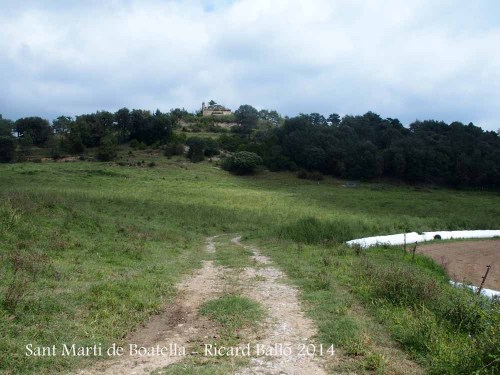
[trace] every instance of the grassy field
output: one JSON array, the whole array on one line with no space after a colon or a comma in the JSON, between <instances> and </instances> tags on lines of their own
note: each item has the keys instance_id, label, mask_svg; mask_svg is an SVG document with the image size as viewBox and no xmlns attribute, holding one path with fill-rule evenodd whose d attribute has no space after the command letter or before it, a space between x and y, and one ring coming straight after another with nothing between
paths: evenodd
<instances>
[{"instance_id":1,"label":"grassy field","mask_svg":"<svg viewBox=\"0 0 500 375\"><path fill-rule=\"evenodd\" d=\"M483 327L466 328L451 317L461 313L430 302L450 293L442 270L424 257L414 264L395 249L379 249L362 255L339 244L345 240L369 235L416 231L454 229L498 229L500 225L500 195L493 192L455 191L383 184L360 184L354 188L344 187L344 182L328 178L320 183L297 179L293 174L262 172L253 177L235 177L221 170L212 162L193 164L182 158L168 159L155 153L135 152L121 155L121 163L53 162L0 165L0 332L0 359L0 373L53 373L85 365L85 359L62 357L25 357L25 344L45 345L69 342L83 345L98 342L104 344L122 340L127 333L174 298L176 281L208 256L202 251L205 236L223 233L240 233L248 240L259 243L302 289L304 298L320 328L321 341L336 344L355 359L347 368L379 372L391 367L391 355L377 350L379 340L396 340L431 373L462 373L482 366L488 359L475 360L471 355L482 356L486 348L467 354L476 343L466 339L473 329L483 340L488 335L498 341L499 332L483 332ZM389 283L398 275L410 281L397 288ZM435 289L427 294L419 294L411 285ZM460 368L466 354L468 365ZM226 262L239 262L228 255ZM390 284L379 286L381 278ZM385 286L394 293L382 293ZM207 313L218 306L208 306ZM147 166L153 160L155 167Z\"/></svg>"}]
</instances>

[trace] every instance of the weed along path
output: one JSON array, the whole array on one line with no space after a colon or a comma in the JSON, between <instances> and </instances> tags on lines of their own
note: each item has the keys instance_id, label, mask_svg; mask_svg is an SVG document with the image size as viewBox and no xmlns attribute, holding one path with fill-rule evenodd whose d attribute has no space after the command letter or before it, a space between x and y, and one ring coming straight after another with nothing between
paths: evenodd
<instances>
[{"instance_id":1,"label":"weed along path","mask_svg":"<svg viewBox=\"0 0 500 375\"><path fill-rule=\"evenodd\" d=\"M298 290L289 283L285 274L274 266L269 258L261 254L256 248L242 244L239 237L216 236L207 238L205 248L210 260L204 261L203 267L178 285L178 294L174 302L127 338L123 356L99 362L91 368L82 370L77 374L183 374L194 373L227 374L326 374L322 361L329 356L333 358L335 354L332 348L320 348L312 341L317 331L312 321L305 316L300 306Z\"/></svg>"}]
</instances>

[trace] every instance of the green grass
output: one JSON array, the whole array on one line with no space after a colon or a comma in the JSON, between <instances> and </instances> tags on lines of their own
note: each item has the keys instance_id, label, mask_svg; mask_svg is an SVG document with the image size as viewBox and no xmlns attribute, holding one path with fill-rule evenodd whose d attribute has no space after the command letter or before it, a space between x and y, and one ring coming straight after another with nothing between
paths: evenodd
<instances>
[{"instance_id":1,"label":"green grass","mask_svg":"<svg viewBox=\"0 0 500 375\"><path fill-rule=\"evenodd\" d=\"M410 254L404 254L400 248L377 248L360 252L338 244L304 245L295 249L293 243L280 241L262 241L261 245L287 272L300 287L310 309L309 313L318 324L321 342L334 344L348 355L365 359L345 364L343 370L359 371L366 370L392 346L387 340L385 331L431 374L470 374L479 370L478 374L489 374L498 371L500 360L499 344L500 336L500 305L483 298L479 298L469 291L451 287L443 270L428 257L417 255L414 262ZM403 358L397 356L387 357L382 367L396 368ZM385 332L380 332L381 324Z\"/></svg>"},{"instance_id":2,"label":"green grass","mask_svg":"<svg viewBox=\"0 0 500 375\"><path fill-rule=\"evenodd\" d=\"M233 243L228 240L234 236L232 236L227 236L221 237L223 238L227 238L227 240L222 242L220 238L217 238L217 250L215 256L215 260L218 265L230 268L240 268L254 265L250 258L252 252L242 246Z\"/></svg>"},{"instance_id":3,"label":"green grass","mask_svg":"<svg viewBox=\"0 0 500 375\"><path fill-rule=\"evenodd\" d=\"M209 132L205 131L193 132L187 132L179 131L176 133L180 134L184 134L185 135L187 139L195 137L204 138L214 139L218 139L222 133L223 132Z\"/></svg>"},{"instance_id":4,"label":"green grass","mask_svg":"<svg viewBox=\"0 0 500 375\"><path fill-rule=\"evenodd\" d=\"M361 184L355 188L345 188L342 181L329 178L319 183L297 179L293 174L263 172L256 176L236 177L221 170L212 162L192 164L181 158L165 159L157 151L121 152L119 163L55 162L0 165L0 352L9 354L0 356L0 373L55 373L84 365L84 359L62 357L33 359L24 356L24 346L29 343L44 345L72 342L82 344L100 342L104 344L122 340L127 333L172 300L176 282L208 256L203 250L205 236L226 233L240 233L253 240L262 242L270 255L282 266L302 289L304 299L310 304L324 340L339 344L354 331L366 350L372 351L363 338L375 330L364 323L364 313L352 314L355 304L366 306L367 311L399 340L401 328L396 330L395 318L383 312L386 304L371 306L377 300L357 279L351 268L359 263L358 256L351 254L342 255L343 249L337 242L367 235L398 233L407 229L413 231L456 229L498 229L500 225L500 200L497 192L452 191L445 189L417 189L407 186ZM228 245L216 261L231 267L244 266L248 260L243 249L238 253ZM394 262L390 249L370 252L370 261L389 266ZM420 268L444 283L444 276L435 265L421 264ZM332 316L338 316L351 323L328 326ZM136 163L141 160L157 163L153 169ZM424 353L421 362L430 367L428 354Z\"/></svg>"},{"instance_id":5,"label":"green grass","mask_svg":"<svg viewBox=\"0 0 500 375\"><path fill-rule=\"evenodd\" d=\"M200 308L200 312L212 320L220 324L223 328L223 336L232 337L236 336L237 331L245 327L254 326L259 323L263 316L263 310L259 304L245 297L234 295L226 295L219 298L205 302Z\"/></svg>"}]
</instances>

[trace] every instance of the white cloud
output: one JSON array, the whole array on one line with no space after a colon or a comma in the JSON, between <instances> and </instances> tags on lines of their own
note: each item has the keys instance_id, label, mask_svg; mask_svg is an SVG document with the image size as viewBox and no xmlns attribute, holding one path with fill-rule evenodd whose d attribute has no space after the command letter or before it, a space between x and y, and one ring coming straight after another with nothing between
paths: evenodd
<instances>
[{"instance_id":1,"label":"white cloud","mask_svg":"<svg viewBox=\"0 0 500 375\"><path fill-rule=\"evenodd\" d=\"M11 1L0 2L1 7L6 10L0 17L0 110L7 118L35 114L53 117L62 114L75 114L103 109L115 110L123 106L165 110L179 106L194 110L202 100L215 99L232 107L247 103L260 107L275 108L288 116L299 112L346 113L363 113L371 109L387 117L397 117L407 123L417 118L471 121L490 129L498 129L500 89L500 54L495 47L500 44L500 25L492 15L500 9L493 1L440 1L420 0L409 3L395 0L377 1L280 0L194 1L93 1L72 5L48 0L44 2L28 2L22 7Z\"/></svg>"}]
</instances>

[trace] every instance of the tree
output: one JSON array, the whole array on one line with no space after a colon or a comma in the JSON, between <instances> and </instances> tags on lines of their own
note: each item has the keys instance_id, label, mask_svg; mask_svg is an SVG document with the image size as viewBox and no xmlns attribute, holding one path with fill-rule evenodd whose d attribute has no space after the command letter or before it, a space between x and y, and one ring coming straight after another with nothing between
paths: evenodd
<instances>
[{"instance_id":1,"label":"tree","mask_svg":"<svg viewBox=\"0 0 500 375\"><path fill-rule=\"evenodd\" d=\"M0 115L0 137L6 137L8 138L12 136L12 132L14 129L14 124L11 120L5 119L3 118L1 114Z\"/></svg>"},{"instance_id":2,"label":"tree","mask_svg":"<svg viewBox=\"0 0 500 375\"><path fill-rule=\"evenodd\" d=\"M242 105L235 111L235 115L237 122L241 125L241 130L245 133L250 133L256 126L259 119L259 112L255 108L250 105Z\"/></svg>"},{"instance_id":3,"label":"tree","mask_svg":"<svg viewBox=\"0 0 500 375\"><path fill-rule=\"evenodd\" d=\"M174 108L176 109L171 109L170 112L171 117L173 118L177 121L182 119L189 115L189 112L183 108Z\"/></svg>"},{"instance_id":4,"label":"tree","mask_svg":"<svg viewBox=\"0 0 500 375\"><path fill-rule=\"evenodd\" d=\"M268 110L262 109L264 110L259 111L259 119L265 123L271 124L273 126L278 126L282 124L283 120L281 116L277 111L273 110Z\"/></svg>"},{"instance_id":5,"label":"tree","mask_svg":"<svg viewBox=\"0 0 500 375\"><path fill-rule=\"evenodd\" d=\"M114 115L114 122L117 129L120 135L120 142L123 143L129 141L131 130L131 121L130 110L127 108L120 108Z\"/></svg>"},{"instance_id":6,"label":"tree","mask_svg":"<svg viewBox=\"0 0 500 375\"><path fill-rule=\"evenodd\" d=\"M327 122L331 122L332 126L338 126L340 124L341 120L340 116L338 114L334 113L332 114L330 114L327 119Z\"/></svg>"},{"instance_id":7,"label":"tree","mask_svg":"<svg viewBox=\"0 0 500 375\"><path fill-rule=\"evenodd\" d=\"M382 172L382 159L376 147L371 142L367 141L366 142L360 141L362 142L357 142L348 155L346 163L346 173L348 178L369 180L380 176Z\"/></svg>"},{"instance_id":8,"label":"tree","mask_svg":"<svg viewBox=\"0 0 500 375\"><path fill-rule=\"evenodd\" d=\"M110 161L117 157L117 149L116 140L112 135L108 135L102 139L99 146L97 153L97 156L98 160L103 161Z\"/></svg>"},{"instance_id":9,"label":"tree","mask_svg":"<svg viewBox=\"0 0 500 375\"><path fill-rule=\"evenodd\" d=\"M24 137L30 136L32 140L33 145L39 146L43 146L49 139L52 135L52 129L48 121L39 117L28 117L19 119L15 123L15 127L18 134L21 139Z\"/></svg>"},{"instance_id":10,"label":"tree","mask_svg":"<svg viewBox=\"0 0 500 375\"><path fill-rule=\"evenodd\" d=\"M135 139L148 145L152 145L154 143L159 143L164 144L168 142L172 136L174 122L172 118L169 114L165 114L157 110L153 116L150 111L136 110L132 110L130 114L131 122L131 128L130 139Z\"/></svg>"},{"instance_id":11,"label":"tree","mask_svg":"<svg viewBox=\"0 0 500 375\"><path fill-rule=\"evenodd\" d=\"M67 116L60 116L56 118L58 119L53 120L52 125L53 131L57 134L66 134L69 130L73 121L71 117Z\"/></svg>"},{"instance_id":12,"label":"tree","mask_svg":"<svg viewBox=\"0 0 500 375\"><path fill-rule=\"evenodd\" d=\"M317 113L311 113L309 116L308 114L311 124L316 125L327 125L327 120L321 114Z\"/></svg>"},{"instance_id":13,"label":"tree","mask_svg":"<svg viewBox=\"0 0 500 375\"><path fill-rule=\"evenodd\" d=\"M85 147L95 147L99 146L101 138L105 136L109 130L102 127L98 125L97 119L95 114L86 114L82 115L76 116L75 125L72 129L72 135L77 135Z\"/></svg>"}]
</instances>

